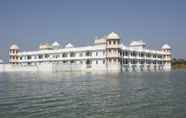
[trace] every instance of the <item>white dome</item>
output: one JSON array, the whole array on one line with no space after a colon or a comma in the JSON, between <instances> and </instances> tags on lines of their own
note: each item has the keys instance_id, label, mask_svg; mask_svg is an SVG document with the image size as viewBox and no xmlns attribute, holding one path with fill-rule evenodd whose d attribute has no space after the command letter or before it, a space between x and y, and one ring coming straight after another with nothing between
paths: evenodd
<instances>
[{"instance_id":1,"label":"white dome","mask_svg":"<svg viewBox=\"0 0 186 118\"><path fill-rule=\"evenodd\" d=\"M54 42L53 42L52 46L55 47L59 47L61 45L56 41Z\"/></svg>"},{"instance_id":2,"label":"white dome","mask_svg":"<svg viewBox=\"0 0 186 118\"><path fill-rule=\"evenodd\" d=\"M119 34L118 34L114 32L110 32L112 33L108 34L107 39L120 39L120 38Z\"/></svg>"},{"instance_id":3,"label":"white dome","mask_svg":"<svg viewBox=\"0 0 186 118\"><path fill-rule=\"evenodd\" d=\"M133 41L129 44L131 47L136 46L145 46L147 44L141 40L138 41Z\"/></svg>"},{"instance_id":4,"label":"white dome","mask_svg":"<svg viewBox=\"0 0 186 118\"><path fill-rule=\"evenodd\" d=\"M16 45L14 44L10 46L10 49L14 50L14 49L18 50L20 48Z\"/></svg>"},{"instance_id":5,"label":"white dome","mask_svg":"<svg viewBox=\"0 0 186 118\"><path fill-rule=\"evenodd\" d=\"M72 48L74 46L70 43L69 42L66 46L65 44L65 48Z\"/></svg>"},{"instance_id":6,"label":"white dome","mask_svg":"<svg viewBox=\"0 0 186 118\"><path fill-rule=\"evenodd\" d=\"M105 44L106 43L106 39L104 38L99 38L101 39L97 39L93 42L95 42L95 44Z\"/></svg>"},{"instance_id":7,"label":"white dome","mask_svg":"<svg viewBox=\"0 0 186 118\"><path fill-rule=\"evenodd\" d=\"M164 44L161 48L162 49L171 49L171 48L168 44Z\"/></svg>"}]
</instances>

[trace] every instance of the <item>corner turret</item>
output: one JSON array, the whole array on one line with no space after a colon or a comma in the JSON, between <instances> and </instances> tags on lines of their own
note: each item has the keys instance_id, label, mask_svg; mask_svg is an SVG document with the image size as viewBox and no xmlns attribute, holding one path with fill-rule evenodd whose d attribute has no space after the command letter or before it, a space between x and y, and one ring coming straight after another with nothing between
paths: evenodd
<instances>
[{"instance_id":1,"label":"corner turret","mask_svg":"<svg viewBox=\"0 0 186 118\"><path fill-rule=\"evenodd\" d=\"M164 44L161 48L161 50L164 54L164 58L163 56L164 60L164 69L167 70L171 70L171 63L172 57L171 50L172 50L170 46L168 44Z\"/></svg>"},{"instance_id":2,"label":"corner turret","mask_svg":"<svg viewBox=\"0 0 186 118\"><path fill-rule=\"evenodd\" d=\"M107 35L106 40L106 65L108 69L115 70L121 69L121 59L120 54L121 56L120 42L120 38L119 34L115 33L116 32L111 32L111 33Z\"/></svg>"},{"instance_id":3,"label":"corner turret","mask_svg":"<svg viewBox=\"0 0 186 118\"><path fill-rule=\"evenodd\" d=\"M18 64L18 60L19 58L18 54L20 50L18 46L15 44L14 44L10 46L9 53L9 63L12 64Z\"/></svg>"}]
</instances>

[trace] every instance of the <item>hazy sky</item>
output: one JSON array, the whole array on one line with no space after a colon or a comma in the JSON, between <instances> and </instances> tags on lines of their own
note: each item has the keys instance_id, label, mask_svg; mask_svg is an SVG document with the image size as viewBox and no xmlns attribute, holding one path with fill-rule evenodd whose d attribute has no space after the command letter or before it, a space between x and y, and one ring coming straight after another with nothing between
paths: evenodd
<instances>
[{"instance_id":1,"label":"hazy sky","mask_svg":"<svg viewBox=\"0 0 186 118\"><path fill-rule=\"evenodd\" d=\"M101 36L113 31L120 33L123 42L126 46L131 40L144 40L148 46L153 48L158 49L165 43L170 44L173 49L173 57L186 58L186 0L0 0L0 58L6 60L8 57L8 51L9 47L12 43L16 43L23 51L36 49L41 42L45 42L47 41L52 42L56 40L64 46L67 42L71 42L75 45L84 45L91 44L96 36Z\"/></svg>"}]
</instances>

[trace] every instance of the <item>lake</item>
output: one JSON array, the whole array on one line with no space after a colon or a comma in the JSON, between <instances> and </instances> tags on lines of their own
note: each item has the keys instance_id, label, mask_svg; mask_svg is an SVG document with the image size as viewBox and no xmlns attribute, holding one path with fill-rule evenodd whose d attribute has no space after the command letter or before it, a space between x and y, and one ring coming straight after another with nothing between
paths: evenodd
<instances>
[{"instance_id":1,"label":"lake","mask_svg":"<svg viewBox=\"0 0 186 118\"><path fill-rule=\"evenodd\" d=\"M174 70L170 72L147 72L115 73L101 73L97 74L93 73L68 72L58 73L40 73L36 72L24 73L0 73L0 117L3 118L186 118L186 70Z\"/></svg>"}]
</instances>

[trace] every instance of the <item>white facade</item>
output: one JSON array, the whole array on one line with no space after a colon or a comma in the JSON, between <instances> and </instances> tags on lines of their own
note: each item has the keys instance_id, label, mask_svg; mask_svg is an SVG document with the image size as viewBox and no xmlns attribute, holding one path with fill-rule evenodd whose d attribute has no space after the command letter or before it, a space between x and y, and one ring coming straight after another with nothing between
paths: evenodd
<instances>
[{"instance_id":1,"label":"white facade","mask_svg":"<svg viewBox=\"0 0 186 118\"><path fill-rule=\"evenodd\" d=\"M37 69L35 70L62 71L82 71L86 70L91 71L101 71L99 70L106 71L143 71L166 70L171 70L171 47L166 44L159 50L154 50L146 49L145 46L146 44L142 41L133 41L128 47L123 45L121 42L120 37L117 33L112 32L105 37L95 40L94 45L82 47L75 47L70 42L62 48L58 42L55 42L51 45L47 43L40 45L40 50L34 51L21 52L18 46L16 45L11 46L9 53L10 57L9 63L14 66L19 68L24 67L32 67Z\"/></svg>"}]
</instances>

